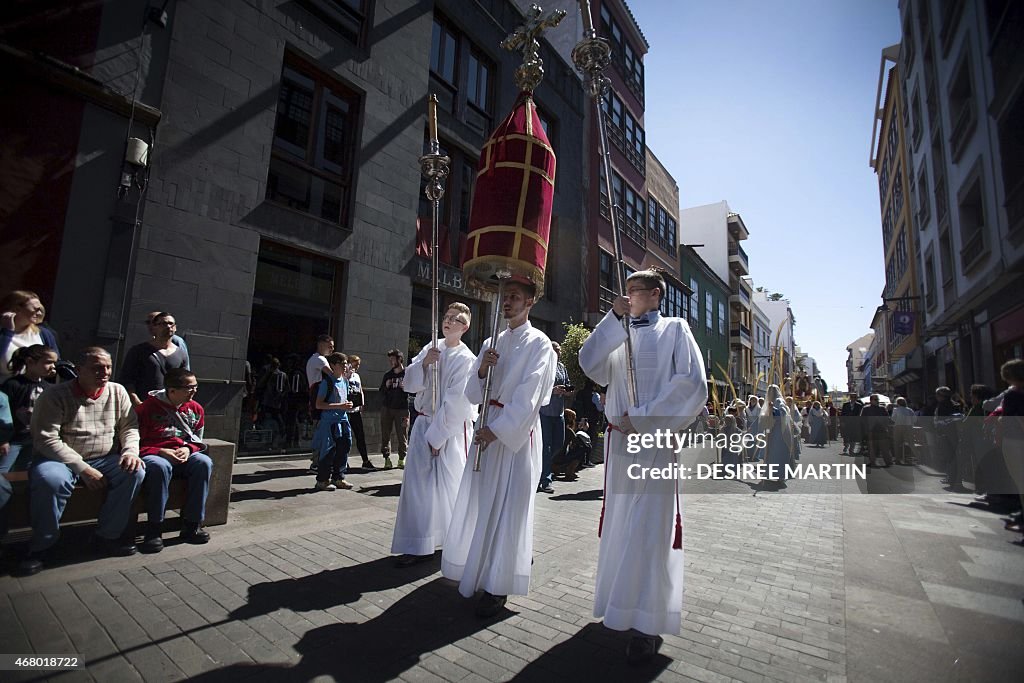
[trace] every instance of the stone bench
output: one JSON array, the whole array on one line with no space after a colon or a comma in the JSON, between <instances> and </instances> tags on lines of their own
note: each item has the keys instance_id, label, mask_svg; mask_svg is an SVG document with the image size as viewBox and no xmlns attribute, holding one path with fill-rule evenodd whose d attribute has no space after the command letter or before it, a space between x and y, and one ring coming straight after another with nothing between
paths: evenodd
<instances>
[{"instance_id":1,"label":"stone bench","mask_svg":"<svg viewBox=\"0 0 1024 683\"><path fill-rule=\"evenodd\" d=\"M235 453L235 444L215 439L204 439L209 448L207 452L213 463L210 486L207 500L205 526L211 526L227 524L231 482ZM68 502L61 520L61 525L96 520L105 498L105 491L92 491L79 482ZM13 495L8 504L10 530L30 528L30 516L27 472L9 472L4 475L12 484ZM186 500L186 480L174 479L171 483L167 510L180 511ZM145 491L141 491L134 501L133 515L137 516L145 512Z\"/></svg>"}]
</instances>

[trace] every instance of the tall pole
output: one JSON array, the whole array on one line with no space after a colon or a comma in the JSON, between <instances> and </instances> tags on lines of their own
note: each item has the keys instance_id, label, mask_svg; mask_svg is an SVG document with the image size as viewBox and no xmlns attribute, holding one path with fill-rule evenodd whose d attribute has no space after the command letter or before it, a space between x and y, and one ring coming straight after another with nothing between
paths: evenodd
<instances>
[{"instance_id":1,"label":"tall pole","mask_svg":"<svg viewBox=\"0 0 1024 683\"><path fill-rule=\"evenodd\" d=\"M437 348L439 317L439 278L438 233L440 221L440 202L444 195L445 189L444 184L448 175L450 161L449 157L441 155L437 133L437 96L432 93L428 102L429 152L420 158L421 172L427 180L425 195L431 201L432 209L431 244L431 280L432 294L431 298L432 322L431 331L433 348ZM432 415L436 415L438 405L439 361L432 363L430 377L432 409Z\"/></svg>"},{"instance_id":2,"label":"tall pole","mask_svg":"<svg viewBox=\"0 0 1024 683\"><path fill-rule=\"evenodd\" d=\"M622 244L617 213L620 207L614 204L615 199L612 189L612 171L607 140L607 132L602 100L611 88L610 80L602 74L611 59L611 49L606 39L598 38L593 23L588 0L579 0L584 26L584 37L573 49L572 58L577 70L584 76L587 90L593 100L599 131L598 136L601 160L604 171L604 190L608 197L615 255L617 261L616 282L619 292L625 295L626 267L623 256ZM626 335L625 347L626 355L626 378L629 401L633 407L638 407L638 400L629 316L624 314L622 322Z\"/></svg>"},{"instance_id":3,"label":"tall pole","mask_svg":"<svg viewBox=\"0 0 1024 683\"><path fill-rule=\"evenodd\" d=\"M503 303L503 294L505 285L511 279L512 271L503 269L497 271L495 275L498 281L498 289L496 294L492 319L491 340L490 349L495 349L499 332ZM482 404L482 411L477 430L487 427L489 408L493 366L489 366L486 372ZM480 471L482 444L476 442L475 449L473 472Z\"/></svg>"}]
</instances>

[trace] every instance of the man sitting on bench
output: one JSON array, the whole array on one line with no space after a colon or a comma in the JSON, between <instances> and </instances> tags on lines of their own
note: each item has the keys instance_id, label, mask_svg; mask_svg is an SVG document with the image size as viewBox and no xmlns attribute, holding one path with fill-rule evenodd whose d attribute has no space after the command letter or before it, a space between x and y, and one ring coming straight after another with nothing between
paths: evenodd
<instances>
[{"instance_id":1,"label":"man sitting on bench","mask_svg":"<svg viewBox=\"0 0 1024 683\"><path fill-rule=\"evenodd\" d=\"M183 478L187 480L187 499L182 511L183 525L180 538L187 543L200 544L208 542L209 534L202 527L212 468L212 460L203 451L204 409L193 398L198 388L195 374L184 368L173 368L167 371L164 380L165 389L154 391L135 409L138 417L140 434L140 449L146 468L145 490L148 525L140 550L145 553L158 553L164 548L161 536L163 519L169 495L169 486L172 478Z\"/></svg>"},{"instance_id":2,"label":"man sitting on bench","mask_svg":"<svg viewBox=\"0 0 1024 683\"><path fill-rule=\"evenodd\" d=\"M139 432L130 397L123 386L110 381L112 365L110 354L101 347L88 347L81 352L78 361L78 379L50 387L37 399L31 421L34 461L29 474L31 519L33 535L28 554L19 566L20 574L35 574L43 568L42 554L58 540L60 519L77 481L81 478L87 488L96 491L106 489L106 499L100 511L95 540L102 551L110 555L124 556L136 553L134 538L124 537L135 497L145 476L145 469L139 455Z\"/></svg>"}]
</instances>

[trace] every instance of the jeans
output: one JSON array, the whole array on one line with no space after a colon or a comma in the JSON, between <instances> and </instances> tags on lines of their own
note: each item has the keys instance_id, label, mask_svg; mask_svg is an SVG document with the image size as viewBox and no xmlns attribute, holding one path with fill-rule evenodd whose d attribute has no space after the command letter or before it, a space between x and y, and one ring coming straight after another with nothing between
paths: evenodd
<instances>
[{"instance_id":1,"label":"jeans","mask_svg":"<svg viewBox=\"0 0 1024 683\"><path fill-rule=\"evenodd\" d=\"M4 537L8 529L8 511L6 506L12 495L12 487L9 481L1 475L7 472L27 470L31 461L32 451L32 443L10 443L8 455L0 457L0 540Z\"/></svg>"},{"instance_id":2,"label":"jeans","mask_svg":"<svg viewBox=\"0 0 1024 683\"><path fill-rule=\"evenodd\" d=\"M565 424L563 415L551 416L541 414L540 418L542 434L542 464L540 480L538 486L546 486L552 484L552 463L554 455L562 450L565 438Z\"/></svg>"},{"instance_id":3,"label":"jeans","mask_svg":"<svg viewBox=\"0 0 1024 683\"><path fill-rule=\"evenodd\" d=\"M33 531L30 552L40 552L55 544L59 536L59 521L79 477L64 463L51 460L42 460L36 462L29 471L31 520ZM96 535L107 540L117 539L123 534L130 520L132 504L146 474L142 466L134 473L122 470L119 463L121 458L120 453L111 453L106 455L86 460L86 464L100 471L106 483L106 499L101 509Z\"/></svg>"},{"instance_id":4,"label":"jeans","mask_svg":"<svg viewBox=\"0 0 1024 683\"><path fill-rule=\"evenodd\" d=\"M320 453L317 470L317 481L325 481L343 479L348 467L348 457L351 449L352 439L350 425L347 421L330 425L333 445Z\"/></svg>"},{"instance_id":5,"label":"jeans","mask_svg":"<svg viewBox=\"0 0 1024 683\"><path fill-rule=\"evenodd\" d=\"M209 483L212 471L212 460L205 453L195 452L183 463L174 463L158 455L147 455L142 457L146 467L146 476L144 482L148 520L150 524L160 524L163 520L169 496L169 486L172 478L183 478L187 480L187 493L186 502L182 510L182 517L187 523L200 524L205 518L205 507L209 489Z\"/></svg>"}]
</instances>

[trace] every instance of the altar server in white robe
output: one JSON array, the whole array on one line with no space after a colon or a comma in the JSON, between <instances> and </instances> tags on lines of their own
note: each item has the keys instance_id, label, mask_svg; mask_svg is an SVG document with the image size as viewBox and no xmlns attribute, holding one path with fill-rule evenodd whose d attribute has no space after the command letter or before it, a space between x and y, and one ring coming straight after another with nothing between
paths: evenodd
<instances>
[{"instance_id":1,"label":"altar server in white robe","mask_svg":"<svg viewBox=\"0 0 1024 683\"><path fill-rule=\"evenodd\" d=\"M505 286L501 310L508 327L499 334L493 351L490 338L484 344L465 388L469 402L481 404L487 367L493 367L487 426L477 426L473 441L482 445L481 471L474 471L472 461L465 468L442 555L442 574L459 582L459 592L467 598L484 590L475 612L481 618L495 616L503 607L509 594L525 595L529 589L533 548L533 521L536 487L541 467L542 450L539 408L550 399L558 360L546 335L529 324L528 316L536 295L533 285L512 280Z\"/></svg>"},{"instance_id":2,"label":"altar server in white robe","mask_svg":"<svg viewBox=\"0 0 1024 683\"><path fill-rule=\"evenodd\" d=\"M432 559L435 550L442 547L451 518L468 452L468 444L477 407L466 397L465 388L476 358L461 338L470 327L471 311L464 303L453 303L446 311L442 324L444 337L437 342L437 348L432 344L427 345L406 368L404 390L415 394L415 408L418 413L410 437L391 551L401 554L395 563L401 568ZM437 413L433 412L433 363L438 363Z\"/></svg>"},{"instance_id":3,"label":"altar server in white robe","mask_svg":"<svg viewBox=\"0 0 1024 683\"><path fill-rule=\"evenodd\" d=\"M626 280L626 296L620 296L583 345L578 358L583 371L599 385L608 385L607 404L605 507L602 511L594 613L609 629L634 632L627 647L627 661L639 664L653 657L661 643L661 633L677 634L680 628L683 587L683 557L679 482L629 478L629 465L663 468L682 459L673 448L643 449L632 455L627 450L627 434L667 429L676 433L695 422L707 399L706 375L701 352L685 319L661 316L658 311L667 286L660 272L649 270L634 273ZM629 315L639 405L632 406L626 385L626 332L620 319Z\"/></svg>"}]
</instances>

